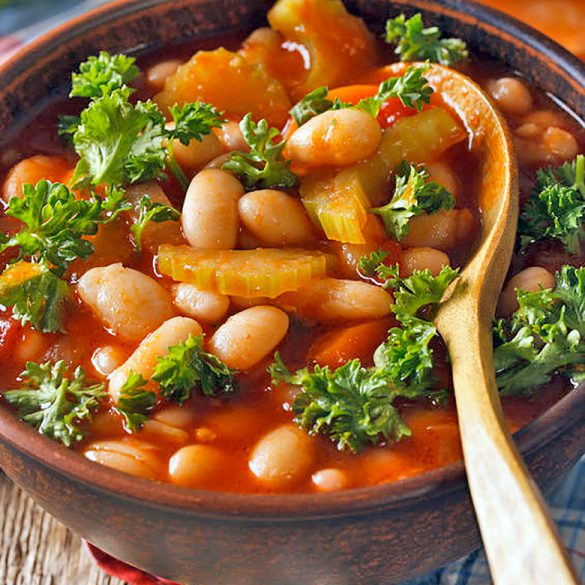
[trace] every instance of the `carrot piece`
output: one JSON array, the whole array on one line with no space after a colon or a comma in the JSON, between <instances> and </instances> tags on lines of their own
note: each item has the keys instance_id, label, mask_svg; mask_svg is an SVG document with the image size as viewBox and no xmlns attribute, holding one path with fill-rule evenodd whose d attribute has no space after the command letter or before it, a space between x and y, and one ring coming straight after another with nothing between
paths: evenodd
<instances>
[{"instance_id":1,"label":"carrot piece","mask_svg":"<svg viewBox=\"0 0 585 585\"><path fill-rule=\"evenodd\" d=\"M360 359L363 364L370 364L375 350L387 337L388 331L395 323L391 317L367 322L357 325L336 329L328 332L315 341L308 351L308 361L332 368L336 368L344 364L349 360L356 358Z\"/></svg>"},{"instance_id":2,"label":"carrot piece","mask_svg":"<svg viewBox=\"0 0 585 585\"><path fill-rule=\"evenodd\" d=\"M337 98L343 102L355 105L361 100L376 95L378 89L378 85L368 84L358 84L354 85L344 86L333 89L328 92L328 99L333 100Z\"/></svg>"}]
</instances>

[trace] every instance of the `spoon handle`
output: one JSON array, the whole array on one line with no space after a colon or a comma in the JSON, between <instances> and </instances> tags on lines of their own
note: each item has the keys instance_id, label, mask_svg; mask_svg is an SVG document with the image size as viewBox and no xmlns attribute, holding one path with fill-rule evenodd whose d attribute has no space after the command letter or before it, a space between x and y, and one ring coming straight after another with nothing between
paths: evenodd
<instances>
[{"instance_id":1,"label":"spoon handle","mask_svg":"<svg viewBox=\"0 0 585 585\"><path fill-rule=\"evenodd\" d=\"M537 487L521 459L506 428L494 375L492 342L489 325L481 323L476 311L464 309L455 318L459 323L456 329L451 325L450 330L459 333L448 335L446 341L451 359L459 423L469 487L495 585L559 585L578 584L566 552Z\"/></svg>"}]
</instances>

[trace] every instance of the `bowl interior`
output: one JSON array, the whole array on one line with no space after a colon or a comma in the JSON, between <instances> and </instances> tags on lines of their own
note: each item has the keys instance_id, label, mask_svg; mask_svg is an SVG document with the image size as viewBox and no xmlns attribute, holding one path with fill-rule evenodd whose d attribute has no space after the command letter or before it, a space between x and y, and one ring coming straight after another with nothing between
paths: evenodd
<instances>
[{"instance_id":1,"label":"bowl interior","mask_svg":"<svg viewBox=\"0 0 585 585\"><path fill-rule=\"evenodd\" d=\"M172 0L121 0L103 7L52 32L16 55L0 69L0 136L9 136L23 126L48 102L64 94L71 70L89 55L105 50L112 52L142 53L159 50L171 39L177 44L238 31L245 33L264 23L266 10L273 4L271 0L249 0L242 2L223 0L186 0L179 3ZM378 507L414 505L419 499L461 488L465 471L460 463L397 482L331 494L291 495L274 496L222 493L186 489L135 478L96 464L42 437L0 406L0 438L12 447L81 482L130 497L150 501L153 505L196 510L200 513L268 518L294 515L316 517L341 515ZM392 14L422 12L426 23L439 25L447 34L464 38L472 51L500 60L546 92L553 94L578 117L585 118L585 66L552 41L501 13L465 0L396 0L392 1L350 0L347 4L353 12L363 17L374 31L381 33L386 18ZM515 435L523 455L544 447L582 418L585 411L585 390L583 386L569 394L539 418Z\"/></svg>"}]
</instances>

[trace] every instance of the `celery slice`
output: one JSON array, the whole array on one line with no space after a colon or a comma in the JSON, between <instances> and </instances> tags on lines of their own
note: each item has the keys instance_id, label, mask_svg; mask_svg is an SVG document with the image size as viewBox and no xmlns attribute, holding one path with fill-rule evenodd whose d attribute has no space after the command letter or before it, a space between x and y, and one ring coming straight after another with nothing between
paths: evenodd
<instances>
[{"instance_id":1,"label":"celery slice","mask_svg":"<svg viewBox=\"0 0 585 585\"><path fill-rule=\"evenodd\" d=\"M162 245L159 250L158 265L160 272L176 281L191 283L205 290L217 291L223 294L252 298L260 296L274 298L287 291L295 291L311 282L315 278L323 277L334 264L334 257L322 252L297 249L213 250L199 249L183 246Z\"/></svg>"}]
</instances>

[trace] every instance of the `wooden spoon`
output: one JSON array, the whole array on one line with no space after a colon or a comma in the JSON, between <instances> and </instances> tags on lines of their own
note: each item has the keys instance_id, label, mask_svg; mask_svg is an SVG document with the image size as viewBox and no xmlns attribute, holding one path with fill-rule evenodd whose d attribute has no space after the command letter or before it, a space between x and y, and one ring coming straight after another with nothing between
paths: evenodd
<instances>
[{"instance_id":1,"label":"wooden spoon","mask_svg":"<svg viewBox=\"0 0 585 585\"><path fill-rule=\"evenodd\" d=\"M480 240L473 256L459 277L448 290L438 313L436 324L448 348L451 361L460 431L469 486L493 578L496 585L560 585L577 583L564 547L549 516L542 498L517 452L505 424L495 380L491 328L497 301L513 252L518 215L518 190L516 162L506 123L479 86L466 76L442 66L433 66L425 76L464 122L471 137L470 146L481 162L479 200L483 223Z\"/></svg>"}]
</instances>

